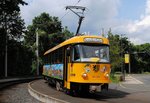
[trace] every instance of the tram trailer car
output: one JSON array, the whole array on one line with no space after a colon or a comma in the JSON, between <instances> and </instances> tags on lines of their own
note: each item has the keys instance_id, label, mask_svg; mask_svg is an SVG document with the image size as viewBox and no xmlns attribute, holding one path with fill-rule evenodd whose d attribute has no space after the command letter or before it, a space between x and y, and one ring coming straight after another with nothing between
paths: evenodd
<instances>
[{"instance_id":1,"label":"tram trailer car","mask_svg":"<svg viewBox=\"0 0 150 103\"><path fill-rule=\"evenodd\" d=\"M90 91L94 91L98 90L98 87L101 87L101 89L107 89L108 91L108 86L110 82L109 76L111 71L110 67L109 52L109 43L108 39L100 36L76 36L72 38L67 40L60 44L50 49L44 53L45 59L45 63L43 66L43 72L42 74L45 80L47 80L49 84L54 85L55 85L57 90L65 90L68 92L74 91L77 92Z\"/></svg>"}]
</instances>

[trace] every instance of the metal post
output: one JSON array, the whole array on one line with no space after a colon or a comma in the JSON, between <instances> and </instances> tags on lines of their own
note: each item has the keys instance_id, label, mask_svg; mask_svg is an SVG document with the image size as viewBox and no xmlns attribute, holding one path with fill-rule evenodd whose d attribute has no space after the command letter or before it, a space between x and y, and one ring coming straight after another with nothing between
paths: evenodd
<instances>
[{"instance_id":1,"label":"metal post","mask_svg":"<svg viewBox=\"0 0 150 103\"><path fill-rule=\"evenodd\" d=\"M82 15L79 19L78 27L76 33L76 35L78 35L82 21L84 17Z\"/></svg>"},{"instance_id":2,"label":"metal post","mask_svg":"<svg viewBox=\"0 0 150 103\"><path fill-rule=\"evenodd\" d=\"M39 74L39 55L38 46L39 42L38 33L38 27L36 30L36 50L37 62L37 77Z\"/></svg>"},{"instance_id":3,"label":"metal post","mask_svg":"<svg viewBox=\"0 0 150 103\"><path fill-rule=\"evenodd\" d=\"M121 36L121 59L123 57L123 53L122 44L122 34ZM121 60L121 72L123 76L123 64Z\"/></svg>"},{"instance_id":4,"label":"metal post","mask_svg":"<svg viewBox=\"0 0 150 103\"><path fill-rule=\"evenodd\" d=\"M121 49L120 47L121 55L121 59L123 57L123 53L122 40L122 36L124 35L121 35ZM121 60L121 71L123 77L123 62Z\"/></svg>"},{"instance_id":5,"label":"metal post","mask_svg":"<svg viewBox=\"0 0 150 103\"><path fill-rule=\"evenodd\" d=\"M7 42L7 22L6 13L5 15L5 31L6 35L5 39L6 37L5 44L6 42L5 47L5 77L7 77L8 76L7 71L8 67L7 69L7 63L8 65L7 60L8 62L7 57L7 53L8 49L7 44L8 40Z\"/></svg>"},{"instance_id":6,"label":"metal post","mask_svg":"<svg viewBox=\"0 0 150 103\"><path fill-rule=\"evenodd\" d=\"M129 53L129 75L131 72L131 60L130 62L131 58Z\"/></svg>"},{"instance_id":7,"label":"metal post","mask_svg":"<svg viewBox=\"0 0 150 103\"><path fill-rule=\"evenodd\" d=\"M6 32L6 39L5 52L5 77L9 76L7 74L7 63L8 65L7 60L7 50L8 52L7 48L8 50L7 43L7 29Z\"/></svg>"}]
</instances>

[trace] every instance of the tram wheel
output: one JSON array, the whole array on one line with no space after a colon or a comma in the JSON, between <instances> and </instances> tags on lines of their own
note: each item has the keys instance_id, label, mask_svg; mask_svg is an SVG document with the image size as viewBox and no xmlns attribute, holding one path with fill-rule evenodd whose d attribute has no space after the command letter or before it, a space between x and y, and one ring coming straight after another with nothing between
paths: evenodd
<instances>
[{"instance_id":1,"label":"tram wheel","mask_svg":"<svg viewBox=\"0 0 150 103\"><path fill-rule=\"evenodd\" d=\"M56 81L56 90L59 91L61 90L60 82Z\"/></svg>"}]
</instances>

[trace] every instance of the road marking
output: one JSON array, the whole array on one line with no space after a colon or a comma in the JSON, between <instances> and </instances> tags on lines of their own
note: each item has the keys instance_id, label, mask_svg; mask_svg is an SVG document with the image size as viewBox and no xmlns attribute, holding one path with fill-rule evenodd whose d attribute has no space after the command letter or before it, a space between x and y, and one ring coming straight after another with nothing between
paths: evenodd
<instances>
[{"instance_id":1,"label":"road marking","mask_svg":"<svg viewBox=\"0 0 150 103\"><path fill-rule=\"evenodd\" d=\"M128 89L126 88L128 87L123 86L120 81L119 83L120 87Z\"/></svg>"},{"instance_id":2,"label":"road marking","mask_svg":"<svg viewBox=\"0 0 150 103\"><path fill-rule=\"evenodd\" d=\"M137 79L129 75L128 75L125 80L125 82L119 82L120 87L131 90L136 90L138 89L129 88L123 85L124 84L144 84L144 83Z\"/></svg>"},{"instance_id":3,"label":"road marking","mask_svg":"<svg viewBox=\"0 0 150 103\"><path fill-rule=\"evenodd\" d=\"M144 83L139 80L129 75L130 77L140 84L142 84Z\"/></svg>"},{"instance_id":4,"label":"road marking","mask_svg":"<svg viewBox=\"0 0 150 103\"><path fill-rule=\"evenodd\" d=\"M139 80L129 75L125 78L125 82L122 82L122 84L142 84L144 83Z\"/></svg>"}]
</instances>

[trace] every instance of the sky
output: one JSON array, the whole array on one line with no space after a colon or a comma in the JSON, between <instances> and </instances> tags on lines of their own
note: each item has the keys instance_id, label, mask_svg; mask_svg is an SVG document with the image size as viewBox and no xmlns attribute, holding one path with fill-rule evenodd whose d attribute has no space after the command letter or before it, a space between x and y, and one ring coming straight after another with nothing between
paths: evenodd
<instances>
[{"instance_id":1,"label":"sky","mask_svg":"<svg viewBox=\"0 0 150 103\"><path fill-rule=\"evenodd\" d=\"M129 40L136 45L146 43L150 43L150 0L24 0L29 4L26 6L20 6L21 8L21 15L24 20L25 20L26 26L32 24L32 19L37 16L44 12L49 13L50 16L55 16L60 18L58 19L62 21L62 27L67 26L70 31L75 33L78 25L78 20L79 20L78 16L69 10L64 9L67 6L81 6L86 7L86 11L84 13L84 17L85 17L83 21L80 29L80 33L87 33L95 35L100 35L102 34L102 30L103 28L106 35L110 27L113 34L118 34L123 36L128 37Z\"/></svg>"}]
</instances>

